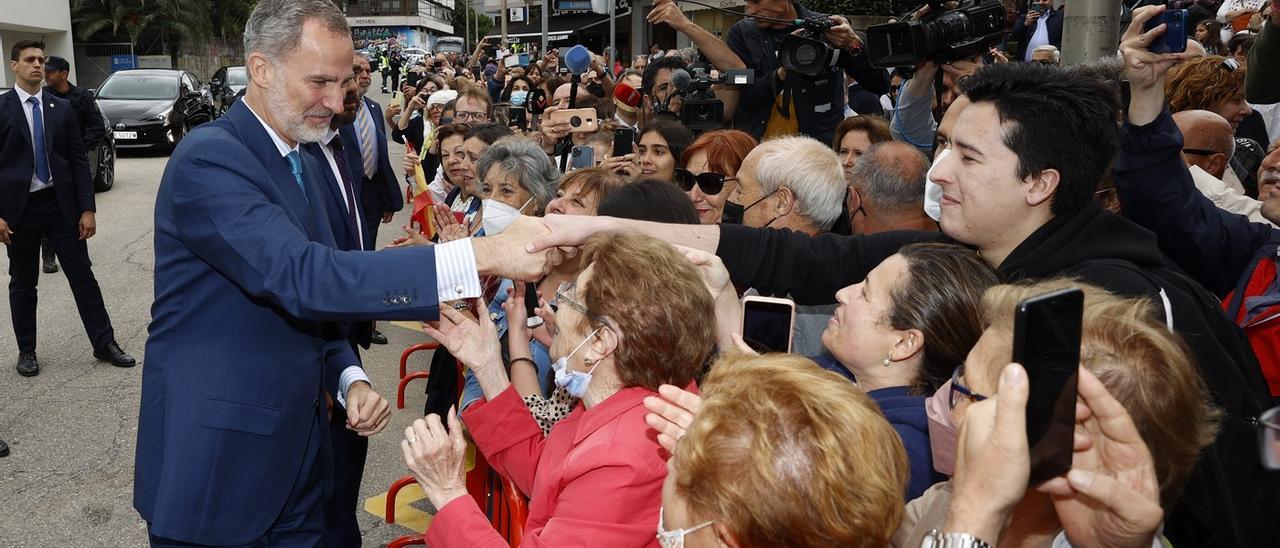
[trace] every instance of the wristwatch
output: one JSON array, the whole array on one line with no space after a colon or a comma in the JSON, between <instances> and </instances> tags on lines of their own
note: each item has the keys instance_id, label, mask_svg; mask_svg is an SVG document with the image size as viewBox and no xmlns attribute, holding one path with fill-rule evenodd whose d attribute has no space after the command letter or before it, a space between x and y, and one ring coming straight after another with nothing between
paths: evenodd
<instances>
[{"instance_id":1,"label":"wristwatch","mask_svg":"<svg viewBox=\"0 0 1280 548\"><path fill-rule=\"evenodd\" d=\"M941 532L937 529L933 529L922 538L921 548L991 548L990 544L972 535L966 533L946 532Z\"/></svg>"}]
</instances>

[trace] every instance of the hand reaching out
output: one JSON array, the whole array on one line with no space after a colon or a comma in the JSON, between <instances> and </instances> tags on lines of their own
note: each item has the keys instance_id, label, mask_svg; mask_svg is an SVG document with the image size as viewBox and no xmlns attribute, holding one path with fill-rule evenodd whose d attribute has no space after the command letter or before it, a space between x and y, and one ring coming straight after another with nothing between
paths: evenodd
<instances>
[{"instance_id":1,"label":"hand reaching out","mask_svg":"<svg viewBox=\"0 0 1280 548\"><path fill-rule=\"evenodd\" d=\"M482 299L476 299L476 310L480 311L478 320L474 320L448 306L440 306L440 319L435 325L425 324L424 329L428 335L447 348L451 354L473 371L478 376L495 370L504 370L497 329L487 313L487 308Z\"/></svg>"},{"instance_id":2,"label":"hand reaching out","mask_svg":"<svg viewBox=\"0 0 1280 548\"><path fill-rule=\"evenodd\" d=\"M659 387L659 397L645 397L643 404L649 412L645 418L646 423L658 433L657 438L661 446L669 452L674 452L677 443L685 434L699 411L702 401L700 396L672 385L663 385Z\"/></svg>"},{"instance_id":3,"label":"hand reaching out","mask_svg":"<svg viewBox=\"0 0 1280 548\"><path fill-rule=\"evenodd\" d=\"M456 216L450 207L442 204L435 204L432 208L432 218L441 243L458 240L469 236L466 226L459 222Z\"/></svg>"},{"instance_id":4,"label":"hand reaching out","mask_svg":"<svg viewBox=\"0 0 1280 548\"><path fill-rule=\"evenodd\" d=\"M465 462L466 442L463 436L461 424L451 406L448 415L449 428L447 432L438 415L432 414L417 420L405 430L405 439L400 442L406 465L435 508L440 509L453 500L467 495L465 484Z\"/></svg>"}]
</instances>

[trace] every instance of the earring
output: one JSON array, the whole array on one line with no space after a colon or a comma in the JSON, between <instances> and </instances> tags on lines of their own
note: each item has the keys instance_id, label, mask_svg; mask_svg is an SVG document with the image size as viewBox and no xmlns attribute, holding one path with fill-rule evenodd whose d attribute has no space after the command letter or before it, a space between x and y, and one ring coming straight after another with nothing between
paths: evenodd
<instances>
[{"instance_id":1,"label":"earring","mask_svg":"<svg viewBox=\"0 0 1280 548\"><path fill-rule=\"evenodd\" d=\"M891 360L888 356L883 360L882 365L885 367L889 367L891 364Z\"/></svg>"},{"instance_id":2,"label":"earring","mask_svg":"<svg viewBox=\"0 0 1280 548\"><path fill-rule=\"evenodd\" d=\"M584 357L584 364L587 366L592 366L597 361L590 358Z\"/></svg>"}]
</instances>

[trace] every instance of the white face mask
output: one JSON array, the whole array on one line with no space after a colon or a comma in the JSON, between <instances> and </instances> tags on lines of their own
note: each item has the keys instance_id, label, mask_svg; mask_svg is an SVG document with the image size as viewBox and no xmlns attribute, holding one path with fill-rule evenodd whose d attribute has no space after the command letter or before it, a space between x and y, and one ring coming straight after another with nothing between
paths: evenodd
<instances>
[{"instance_id":1,"label":"white face mask","mask_svg":"<svg viewBox=\"0 0 1280 548\"><path fill-rule=\"evenodd\" d=\"M531 197L518 209L499 201L491 199L483 199L482 218L482 225L486 236L493 236L499 234L512 224L521 215L520 211L532 201Z\"/></svg>"},{"instance_id":2,"label":"white face mask","mask_svg":"<svg viewBox=\"0 0 1280 548\"><path fill-rule=\"evenodd\" d=\"M923 207L926 214L936 222L940 222L941 216L941 202L943 195L943 190L941 186L934 182L933 174L936 168L949 153L951 149L945 148L937 153L926 175L924 205Z\"/></svg>"},{"instance_id":3,"label":"white face mask","mask_svg":"<svg viewBox=\"0 0 1280 548\"><path fill-rule=\"evenodd\" d=\"M590 384L593 372L600 362L596 361L589 371L584 372L571 370L568 365L568 361L573 355L590 341L602 328L597 328L577 345L570 353L556 360L552 365L555 376L555 384L564 389L571 396L578 399L583 398Z\"/></svg>"}]
</instances>

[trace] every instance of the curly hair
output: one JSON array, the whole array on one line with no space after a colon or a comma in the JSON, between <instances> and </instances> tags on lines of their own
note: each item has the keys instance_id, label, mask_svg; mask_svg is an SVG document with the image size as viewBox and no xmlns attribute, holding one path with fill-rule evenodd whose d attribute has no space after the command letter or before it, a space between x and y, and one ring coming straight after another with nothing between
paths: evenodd
<instances>
[{"instance_id":1,"label":"curly hair","mask_svg":"<svg viewBox=\"0 0 1280 548\"><path fill-rule=\"evenodd\" d=\"M1231 71L1223 64L1225 57L1215 55L1210 55L1183 62L1169 71L1165 86L1165 90L1171 112L1190 110L1206 110L1217 112L1219 104L1232 98L1243 91L1246 69L1243 65Z\"/></svg>"},{"instance_id":2,"label":"curly hair","mask_svg":"<svg viewBox=\"0 0 1280 548\"><path fill-rule=\"evenodd\" d=\"M907 456L901 441L872 398L836 374L822 369L806 358L785 354L754 356L728 354L715 363L707 377L702 406L671 458L676 493L684 502L692 521L712 520L726 527L740 546L747 548L770 546L813 547L840 546L854 548L886 546L905 515L903 497L909 472Z\"/></svg>"}]
</instances>

